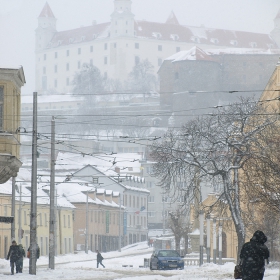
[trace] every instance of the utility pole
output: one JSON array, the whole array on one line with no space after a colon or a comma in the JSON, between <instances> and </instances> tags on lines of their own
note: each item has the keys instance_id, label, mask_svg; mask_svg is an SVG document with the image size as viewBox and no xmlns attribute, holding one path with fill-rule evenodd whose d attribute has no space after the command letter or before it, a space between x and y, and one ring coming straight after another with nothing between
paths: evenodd
<instances>
[{"instance_id":1,"label":"utility pole","mask_svg":"<svg viewBox=\"0 0 280 280\"><path fill-rule=\"evenodd\" d=\"M49 266L50 270L55 268L55 207L54 203L55 199L55 151L55 121L54 117L52 117L51 124L51 160L50 181L50 208L49 229Z\"/></svg>"},{"instance_id":2,"label":"utility pole","mask_svg":"<svg viewBox=\"0 0 280 280\"><path fill-rule=\"evenodd\" d=\"M119 246L118 251L121 252L121 193L119 193Z\"/></svg>"},{"instance_id":3,"label":"utility pole","mask_svg":"<svg viewBox=\"0 0 280 280\"><path fill-rule=\"evenodd\" d=\"M203 210L200 210L199 216L200 224L200 266L203 265L203 248L204 240L203 236L204 222L204 214Z\"/></svg>"},{"instance_id":4,"label":"utility pole","mask_svg":"<svg viewBox=\"0 0 280 280\"><path fill-rule=\"evenodd\" d=\"M18 220L19 224L18 235L18 244L22 243L21 242L22 236L22 218L21 220L22 214L22 186L20 183L20 191L19 189L20 195L19 210Z\"/></svg>"},{"instance_id":5,"label":"utility pole","mask_svg":"<svg viewBox=\"0 0 280 280\"><path fill-rule=\"evenodd\" d=\"M217 250L216 251L217 245L216 229L216 218L214 218L213 221L213 263L216 264Z\"/></svg>"},{"instance_id":6,"label":"utility pole","mask_svg":"<svg viewBox=\"0 0 280 280\"><path fill-rule=\"evenodd\" d=\"M222 223L220 220L219 225L219 265L222 265Z\"/></svg>"},{"instance_id":7,"label":"utility pole","mask_svg":"<svg viewBox=\"0 0 280 280\"><path fill-rule=\"evenodd\" d=\"M165 222L165 196L163 192L163 234L165 234L165 227L166 229Z\"/></svg>"},{"instance_id":8,"label":"utility pole","mask_svg":"<svg viewBox=\"0 0 280 280\"><path fill-rule=\"evenodd\" d=\"M210 214L208 214L207 217L207 250L206 248L207 252L207 263L210 263Z\"/></svg>"},{"instance_id":9,"label":"utility pole","mask_svg":"<svg viewBox=\"0 0 280 280\"><path fill-rule=\"evenodd\" d=\"M36 275L36 266L37 256L36 258L37 240L37 92L33 92L33 125L32 148L32 165L31 188L31 202L30 225L30 249L29 270L29 274Z\"/></svg>"},{"instance_id":10,"label":"utility pole","mask_svg":"<svg viewBox=\"0 0 280 280\"><path fill-rule=\"evenodd\" d=\"M12 201L11 212L11 216L14 217L13 222L11 224L11 240L14 240L15 238L15 177L12 177Z\"/></svg>"},{"instance_id":11,"label":"utility pole","mask_svg":"<svg viewBox=\"0 0 280 280\"><path fill-rule=\"evenodd\" d=\"M86 196L86 225L85 240L85 253L88 254L88 227L89 223L88 218L89 214L88 211L89 213L88 208L88 191L87 189Z\"/></svg>"}]
</instances>

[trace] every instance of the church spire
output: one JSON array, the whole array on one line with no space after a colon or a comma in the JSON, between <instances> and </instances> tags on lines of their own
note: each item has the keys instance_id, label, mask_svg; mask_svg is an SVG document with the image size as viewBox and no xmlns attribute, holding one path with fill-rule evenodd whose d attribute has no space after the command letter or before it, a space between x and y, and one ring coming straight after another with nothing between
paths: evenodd
<instances>
[{"instance_id":1,"label":"church spire","mask_svg":"<svg viewBox=\"0 0 280 280\"><path fill-rule=\"evenodd\" d=\"M41 17L50 18L55 18L55 17L47 1L45 4L45 5L42 10L39 16L39 17L43 18Z\"/></svg>"},{"instance_id":2,"label":"church spire","mask_svg":"<svg viewBox=\"0 0 280 280\"><path fill-rule=\"evenodd\" d=\"M167 24L173 24L180 25L178 20L174 12L172 11L167 20L166 21Z\"/></svg>"}]
</instances>

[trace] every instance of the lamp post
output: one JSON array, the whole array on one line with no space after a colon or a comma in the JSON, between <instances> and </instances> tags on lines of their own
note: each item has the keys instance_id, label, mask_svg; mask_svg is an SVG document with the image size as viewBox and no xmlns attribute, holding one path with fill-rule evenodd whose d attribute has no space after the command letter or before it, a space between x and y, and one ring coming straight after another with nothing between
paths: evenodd
<instances>
[{"instance_id":1,"label":"lamp post","mask_svg":"<svg viewBox=\"0 0 280 280\"><path fill-rule=\"evenodd\" d=\"M216 264L216 260L217 252L216 247L217 249L217 243L216 228L216 220L214 217L213 222L213 263Z\"/></svg>"},{"instance_id":2,"label":"lamp post","mask_svg":"<svg viewBox=\"0 0 280 280\"><path fill-rule=\"evenodd\" d=\"M207 217L207 263L210 263L210 214L208 214Z\"/></svg>"}]
</instances>

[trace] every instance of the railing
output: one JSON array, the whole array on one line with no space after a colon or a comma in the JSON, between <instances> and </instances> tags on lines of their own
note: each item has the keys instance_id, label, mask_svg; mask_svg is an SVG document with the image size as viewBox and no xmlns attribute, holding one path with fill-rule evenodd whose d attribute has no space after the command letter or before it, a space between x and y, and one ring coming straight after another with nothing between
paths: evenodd
<instances>
[{"instance_id":1,"label":"railing","mask_svg":"<svg viewBox=\"0 0 280 280\"><path fill-rule=\"evenodd\" d=\"M199 259L197 258L184 258L184 262L186 266L199 266ZM237 261L233 258L222 258L222 265L228 262L232 262L234 263ZM203 260L203 263L207 263L207 259L205 257ZM216 259L216 264L219 264L219 258ZM210 263L213 263L213 259L210 259Z\"/></svg>"}]
</instances>

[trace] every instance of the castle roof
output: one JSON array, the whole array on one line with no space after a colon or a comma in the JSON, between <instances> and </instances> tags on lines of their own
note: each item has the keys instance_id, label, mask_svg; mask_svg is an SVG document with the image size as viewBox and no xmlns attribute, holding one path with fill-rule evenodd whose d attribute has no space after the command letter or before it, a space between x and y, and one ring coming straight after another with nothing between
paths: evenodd
<instances>
[{"instance_id":1,"label":"castle roof","mask_svg":"<svg viewBox=\"0 0 280 280\"><path fill-rule=\"evenodd\" d=\"M39 16L40 17L55 18L55 17L47 1L45 4L45 5L42 10Z\"/></svg>"},{"instance_id":2,"label":"castle roof","mask_svg":"<svg viewBox=\"0 0 280 280\"><path fill-rule=\"evenodd\" d=\"M257 33L242 31L237 31L200 27L196 27L180 25L174 13L172 12L166 23L162 23L145 21L135 21L135 39L151 39L161 41L175 41L199 45L208 45L236 48L257 48L266 49L277 48L277 45L271 37L267 34ZM50 43L49 47L55 47L61 45L69 45L75 43L79 43L83 41L92 41L96 39L107 38L110 32L110 22L97 24L65 31L57 32ZM48 13L48 5L47 2L41 14L42 14L45 9Z\"/></svg>"},{"instance_id":3,"label":"castle roof","mask_svg":"<svg viewBox=\"0 0 280 280\"><path fill-rule=\"evenodd\" d=\"M279 19L280 17L280 8L279 10L275 18L275 19Z\"/></svg>"}]
</instances>

